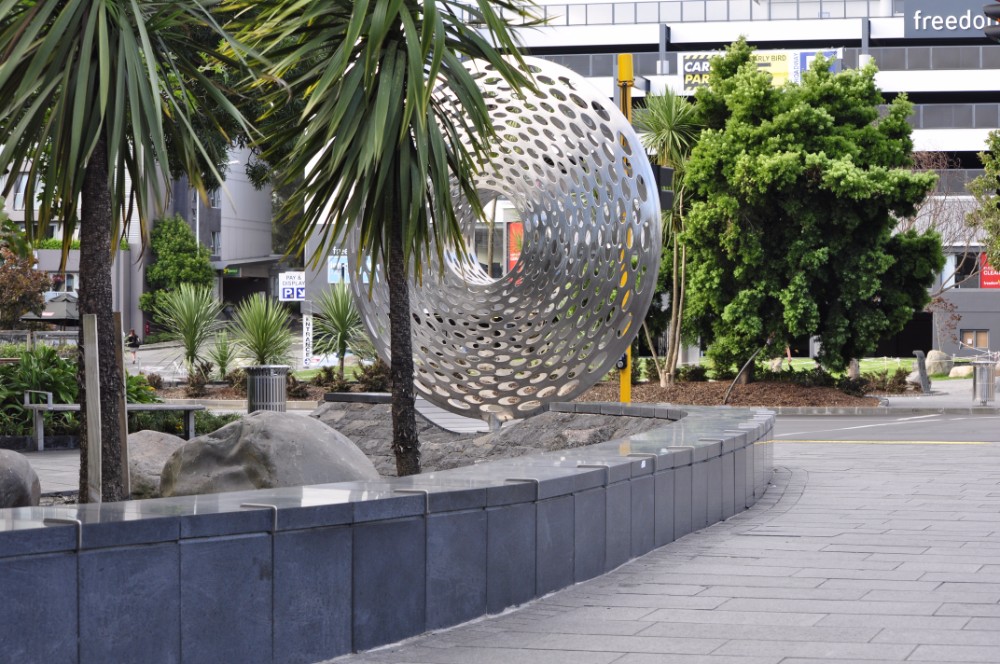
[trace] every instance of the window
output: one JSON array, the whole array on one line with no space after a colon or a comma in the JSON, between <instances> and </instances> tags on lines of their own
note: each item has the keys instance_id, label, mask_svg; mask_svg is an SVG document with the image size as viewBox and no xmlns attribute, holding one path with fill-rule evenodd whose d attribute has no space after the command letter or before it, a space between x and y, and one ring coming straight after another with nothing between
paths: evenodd
<instances>
[{"instance_id":1,"label":"window","mask_svg":"<svg viewBox=\"0 0 1000 664\"><path fill-rule=\"evenodd\" d=\"M980 270L978 253L964 253L955 255L956 265L954 279L955 284L957 288L979 288L979 272Z\"/></svg>"},{"instance_id":2,"label":"window","mask_svg":"<svg viewBox=\"0 0 1000 664\"><path fill-rule=\"evenodd\" d=\"M971 348L984 351L989 349L989 330L961 330L960 336L962 345Z\"/></svg>"},{"instance_id":3,"label":"window","mask_svg":"<svg viewBox=\"0 0 1000 664\"><path fill-rule=\"evenodd\" d=\"M78 275L75 273L56 273L50 275L52 283L52 291L74 293L77 289L77 285Z\"/></svg>"},{"instance_id":4,"label":"window","mask_svg":"<svg viewBox=\"0 0 1000 664\"><path fill-rule=\"evenodd\" d=\"M217 231L211 231L211 245L210 249L212 255L220 255L221 249L221 232Z\"/></svg>"},{"instance_id":5,"label":"window","mask_svg":"<svg viewBox=\"0 0 1000 664\"><path fill-rule=\"evenodd\" d=\"M221 207L220 188L215 188L217 189L210 190L207 195L208 199L208 203L209 207L213 208L217 208Z\"/></svg>"}]
</instances>

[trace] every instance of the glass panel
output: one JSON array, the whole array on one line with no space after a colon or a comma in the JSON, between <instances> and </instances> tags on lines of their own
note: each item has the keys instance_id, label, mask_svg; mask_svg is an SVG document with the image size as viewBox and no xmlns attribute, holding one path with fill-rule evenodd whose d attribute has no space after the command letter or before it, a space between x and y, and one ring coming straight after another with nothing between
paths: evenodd
<instances>
[{"instance_id":1,"label":"glass panel","mask_svg":"<svg viewBox=\"0 0 1000 664\"><path fill-rule=\"evenodd\" d=\"M996 104L977 104L975 108L974 128L983 128L994 129L1000 126L1000 107Z\"/></svg>"},{"instance_id":2,"label":"glass panel","mask_svg":"<svg viewBox=\"0 0 1000 664\"><path fill-rule=\"evenodd\" d=\"M660 2L660 22L677 22L681 21L681 2L672 1L670 2Z\"/></svg>"},{"instance_id":3,"label":"glass panel","mask_svg":"<svg viewBox=\"0 0 1000 664\"><path fill-rule=\"evenodd\" d=\"M591 56L591 60L590 69L592 73L591 76L614 76L615 55L611 54L596 54Z\"/></svg>"},{"instance_id":4,"label":"glass panel","mask_svg":"<svg viewBox=\"0 0 1000 664\"><path fill-rule=\"evenodd\" d=\"M652 76L657 74L657 62L659 58L659 53L643 53L634 55L634 59L635 73L644 76Z\"/></svg>"},{"instance_id":5,"label":"glass panel","mask_svg":"<svg viewBox=\"0 0 1000 664\"><path fill-rule=\"evenodd\" d=\"M929 129L936 128L951 128L953 125L953 114L954 106L942 104L938 105L930 104L932 105L924 105L922 109L922 117L921 128Z\"/></svg>"},{"instance_id":6,"label":"glass panel","mask_svg":"<svg viewBox=\"0 0 1000 664\"><path fill-rule=\"evenodd\" d=\"M728 4L729 4L728 0L707 0L706 9L707 20L712 21L725 21L729 20Z\"/></svg>"},{"instance_id":7,"label":"glass panel","mask_svg":"<svg viewBox=\"0 0 1000 664\"><path fill-rule=\"evenodd\" d=\"M770 6L771 3L757 2L752 2L747 1L751 12L751 20L767 20L771 14L772 10Z\"/></svg>"},{"instance_id":8,"label":"glass panel","mask_svg":"<svg viewBox=\"0 0 1000 664\"><path fill-rule=\"evenodd\" d=\"M870 14L869 4L868 0L848 0L845 9L845 17L854 18L859 18L868 17Z\"/></svg>"},{"instance_id":9,"label":"glass panel","mask_svg":"<svg viewBox=\"0 0 1000 664\"><path fill-rule=\"evenodd\" d=\"M728 9L729 15L729 20L733 21L750 20L751 16L751 4L750 0L730 0Z\"/></svg>"},{"instance_id":10,"label":"glass panel","mask_svg":"<svg viewBox=\"0 0 1000 664\"><path fill-rule=\"evenodd\" d=\"M960 61L960 48L956 47L935 47L931 48L931 56L935 69L958 69Z\"/></svg>"},{"instance_id":11,"label":"glass panel","mask_svg":"<svg viewBox=\"0 0 1000 664\"><path fill-rule=\"evenodd\" d=\"M907 69L906 64L907 49L899 48L872 48L869 52L873 57L878 68L883 71L899 71Z\"/></svg>"},{"instance_id":12,"label":"glass panel","mask_svg":"<svg viewBox=\"0 0 1000 664\"><path fill-rule=\"evenodd\" d=\"M990 46L982 49L981 51L982 69L1000 69L1000 48Z\"/></svg>"},{"instance_id":13,"label":"glass panel","mask_svg":"<svg viewBox=\"0 0 1000 664\"><path fill-rule=\"evenodd\" d=\"M582 25L586 24L586 15L587 5L566 5L567 13L567 23L570 25Z\"/></svg>"},{"instance_id":14,"label":"glass panel","mask_svg":"<svg viewBox=\"0 0 1000 664\"><path fill-rule=\"evenodd\" d=\"M595 4L587 6L587 24L610 24L614 22L617 15L617 9L610 4Z\"/></svg>"},{"instance_id":15,"label":"glass panel","mask_svg":"<svg viewBox=\"0 0 1000 664\"><path fill-rule=\"evenodd\" d=\"M959 48L959 69L979 69L981 66L981 48L977 46L964 46Z\"/></svg>"},{"instance_id":16,"label":"glass panel","mask_svg":"<svg viewBox=\"0 0 1000 664\"><path fill-rule=\"evenodd\" d=\"M800 8L799 2L772 2L770 8L770 17L773 19L797 19L801 11L812 12L806 15L811 16L815 15L818 10L818 3L814 2L804 3L808 7ZM755 10L755 17L761 19L767 18L763 13Z\"/></svg>"},{"instance_id":17,"label":"glass panel","mask_svg":"<svg viewBox=\"0 0 1000 664\"><path fill-rule=\"evenodd\" d=\"M687 22L705 21L705 3L701 0L685 0L682 4L682 21Z\"/></svg>"},{"instance_id":18,"label":"glass panel","mask_svg":"<svg viewBox=\"0 0 1000 664\"><path fill-rule=\"evenodd\" d=\"M636 23L659 23L659 3L653 2L641 2L636 4Z\"/></svg>"},{"instance_id":19,"label":"glass panel","mask_svg":"<svg viewBox=\"0 0 1000 664\"><path fill-rule=\"evenodd\" d=\"M914 47L905 49L906 53L906 65L905 69L910 70L931 70L931 47Z\"/></svg>"},{"instance_id":20,"label":"glass panel","mask_svg":"<svg viewBox=\"0 0 1000 664\"><path fill-rule=\"evenodd\" d=\"M956 264L954 280L957 288L979 288L979 278L971 276L978 272L979 255L975 253L965 253L956 255Z\"/></svg>"},{"instance_id":21,"label":"glass panel","mask_svg":"<svg viewBox=\"0 0 1000 664\"><path fill-rule=\"evenodd\" d=\"M635 7L634 3L621 3L614 5L614 18L613 22L616 24L635 24Z\"/></svg>"}]
</instances>

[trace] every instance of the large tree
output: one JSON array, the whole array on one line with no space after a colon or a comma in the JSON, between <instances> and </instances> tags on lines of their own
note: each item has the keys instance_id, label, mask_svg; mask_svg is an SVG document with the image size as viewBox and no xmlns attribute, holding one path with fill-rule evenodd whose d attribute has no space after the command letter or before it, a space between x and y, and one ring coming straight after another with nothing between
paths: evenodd
<instances>
[{"instance_id":1,"label":"large tree","mask_svg":"<svg viewBox=\"0 0 1000 664\"><path fill-rule=\"evenodd\" d=\"M901 96L886 104L874 82L875 66L835 74L821 58L797 83L777 87L750 59L752 49L741 39L713 61L709 84L695 95L707 127L688 162L687 183L695 197L684 234L690 255L688 303L692 321L709 345L709 354L718 367L736 369L769 342L778 354L793 338L819 334L822 344L819 361L832 369L843 369L851 359L871 352L882 337L895 333L928 301L927 289L944 263L936 233L892 233L898 219L911 215L937 180L934 174L913 172L908 117L913 106Z\"/></svg>"},{"instance_id":2,"label":"large tree","mask_svg":"<svg viewBox=\"0 0 1000 664\"><path fill-rule=\"evenodd\" d=\"M393 444L399 476L419 472L419 447L415 419L408 277L421 274L429 251L465 250L452 199L453 190L463 193L479 216L483 216L476 189L476 174L487 160L487 143L493 131L485 101L464 60L489 61L495 73L518 87L528 83L505 18L525 16L525 4L512 0L338 0L324 3L287 0L246 3L255 13L242 37L258 46L274 63L271 73L289 83L288 101L304 97L306 104L294 123L267 138L280 146L293 140L295 148L278 161L265 151L264 158L287 178L304 177L301 185L285 204L291 214L305 213L292 241L301 249L313 234L320 240L312 261L319 261L352 230L360 232L361 250L374 264L385 263L389 291L391 360L393 391ZM294 67L319 52L330 56L303 70Z\"/></svg>"},{"instance_id":3,"label":"large tree","mask_svg":"<svg viewBox=\"0 0 1000 664\"><path fill-rule=\"evenodd\" d=\"M62 225L66 248L77 228L80 236L79 313L97 315L99 366L86 366L81 346L77 374L82 388L86 372L98 371L100 387L100 417L103 500L124 500L119 419L124 390L122 369L115 360L122 337L112 317L111 259L133 210L145 239L147 221L166 204L162 183L178 172L187 172L195 186L202 186L201 172L219 159L218 141L201 142L197 132L223 131L219 116L199 112L208 102L249 132L219 83L223 77L209 76L215 63L239 68L216 52L226 36L208 9L212 2L193 0L0 0L0 172L27 173L25 199L40 202L36 216L33 206L25 206L29 231L38 237L53 219ZM87 500L87 394L81 388L81 500Z\"/></svg>"},{"instance_id":4,"label":"large tree","mask_svg":"<svg viewBox=\"0 0 1000 664\"><path fill-rule=\"evenodd\" d=\"M1000 268L1000 155L1000 131L993 131L988 134L986 151L979 153L985 172L966 185L975 200L976 206L967 216L969 223L981 233L980 237L985 247L988 261L994 269Z\"/></svg>"}]
</instances>

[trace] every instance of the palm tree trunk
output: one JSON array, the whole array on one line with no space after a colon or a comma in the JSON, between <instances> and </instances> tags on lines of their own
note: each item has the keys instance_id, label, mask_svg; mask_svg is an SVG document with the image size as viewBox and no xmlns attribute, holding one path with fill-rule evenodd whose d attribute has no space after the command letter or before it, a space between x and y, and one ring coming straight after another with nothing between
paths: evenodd
<instances>
[{"instance_id":1,"label":"palm tree trunk","mask_svg":"<svg viewBox=\"0 0 1000 664\"><path fill-rule=\"evenodd\" d=\"M671 340L671 346L674 350L673 360L674 366L671 370L671 376L679 360L679 356L682 342L682 335L683 313L685 300L686 280L686 246L681 245L680 272L681 272L676 306L677 319L675 328L673 332L674 336Z\"/></svg>"},{"instance_id":2,"label":"palm tree trunk","mask_svg":"<svg viewBox=\"0 0 1000 664\"><path fill-rule=\"evenodd\" d=\"M679 277L678 273L679 267L678 242L675 230L672 236L673 245L671 307L671 314L668 329L668 338L669 342L665 372L668 384L672 384L674 380L674 373L676 369L678 355L675 340L679 323L678 307L679 291Z\"/></svg>"},{"instance_id":3,"label":"palm tree trunk","mask_svg":"<svg viewBox=\"0 0 1000 664\"><path fill-rule=\"evenodd\" d=\"M122 462L122 441L119 427L120 409L124 394L123 371L116 361L116 344L122 344L122 331L114 327L111 270L111 239L112 213L108 174L106 137L103 132L86 166L81 201L80 236L80 273L79 314L97 314L99 366L90 368L85 365L83 349L83 327L80 328L77 378L81 403L80 440L80 484L79 501L87 501L87 459L89 446L87 438L87 400L85 378L88 370L98 370L100 387L102 501L125 501Z\"/></svg>"},{"instance_id":4,"label":"palm tree trunk","mask_svg":"<svg viewBox=\"0 0 1000 664\"><path fill-rule=\"evenodd\" d=\"M407 272L403 249L402 222L398 220L391 222L389 243L387 280L389 291L391 359L393 441L392 448L396 458L397 475L401 477L420 473L419 444L417 437L413 380L413 364Z\"/></svg>"}]
</instances>

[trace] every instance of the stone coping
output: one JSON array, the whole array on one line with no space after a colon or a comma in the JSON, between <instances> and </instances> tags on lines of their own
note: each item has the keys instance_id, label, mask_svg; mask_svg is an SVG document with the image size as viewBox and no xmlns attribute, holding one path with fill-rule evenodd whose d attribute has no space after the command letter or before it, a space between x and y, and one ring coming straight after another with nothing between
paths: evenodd
<instances>
[{"instance_id":1,"label":"stone coping","mask_svg":"<svg viewBox=\"0 0 1000 664\"><path fill-rule=\"evenodd\" d=\"M770 479L773 412L733 408L680 408L649 405L568 403L551 406L560 412L597 412L664 419L664 427L596 445L491 462L410 477L90 505L0 509L0 586L23 607L0 625L0 643L26 661L137 661L154 652L169 661L314 662L382 645L500 611L605 572L689 533L745 510L762 495Z\"/></svg>"}]
</instances>

